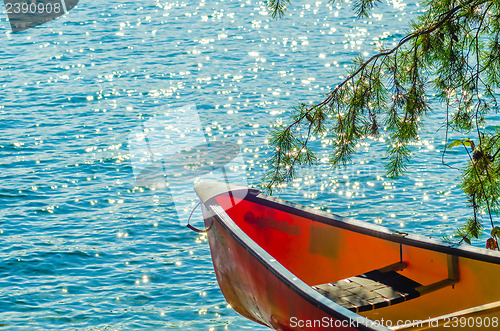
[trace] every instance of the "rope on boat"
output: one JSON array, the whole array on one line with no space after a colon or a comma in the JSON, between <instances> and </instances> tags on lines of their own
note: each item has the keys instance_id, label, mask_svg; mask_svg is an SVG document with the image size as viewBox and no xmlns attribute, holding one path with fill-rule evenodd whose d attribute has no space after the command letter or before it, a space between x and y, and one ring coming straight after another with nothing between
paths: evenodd
<instances>
[{"instance_id":1,"label":"rope on boat","mask_svg":"<svg viewBox=\"0 0 500 331\"><path fill-rule=\"evenodd\" d=\"M192 230L198 233L207 233L210 229L212 225L212 222L209 227L204 230L201 230L191 225L190 222L192 216L194 212L197 208L197 207L201 205L201 201L197 203L191 212L189 218L188 217L187 227Z\"/></svg>"}]
</instances>

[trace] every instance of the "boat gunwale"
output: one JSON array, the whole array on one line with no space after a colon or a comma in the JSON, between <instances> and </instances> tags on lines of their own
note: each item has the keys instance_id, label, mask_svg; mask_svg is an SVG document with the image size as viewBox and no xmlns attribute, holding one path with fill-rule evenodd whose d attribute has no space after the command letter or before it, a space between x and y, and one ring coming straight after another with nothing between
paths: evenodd
<instances>
[{"instance_id":1,"label":"boat gunwale","mask_svg":"<svg viewBox=\"0 0 500 331\"><path fill-rule=\"evenodd\" d=\"M327 298L315 290L290 271L259 245L238 226L218 203L215 199L220 194L211 198L203 203L207 209L209 206L213 212L217 217L215 217L218 222L240 245L269 271L298 295L330 316L339 320L348 321L354 321L352 328L360 330L376 330L385 331L390 329L382 326L361 315L357 314ZM372 323L369 327L365 322Z\"/></svg>"},{"instance_id":2,"label":"boat gunwale","mask_svg":"<svg viewBox=\"0 0 500 331\"><path fill-rule=\"evenodd\" d=\"M409 246L426 249L442 253L481 261L496 264L500 264L500 251L495 251L469 245L446 242L446 241L425 236L395 230L382 226L351 218L346 217L312 208L299 204L263 194L258 190L250 189L245 199L249 201L253 202L301 217L358 233Z\"/></svg>"}]
</instances>

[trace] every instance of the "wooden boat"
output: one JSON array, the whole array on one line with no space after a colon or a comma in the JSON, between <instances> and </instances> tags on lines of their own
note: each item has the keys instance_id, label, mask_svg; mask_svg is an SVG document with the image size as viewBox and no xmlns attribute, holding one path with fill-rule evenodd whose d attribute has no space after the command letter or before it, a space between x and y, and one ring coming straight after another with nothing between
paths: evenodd
<instances>
[{"instance_id":1,"label":"wooden boat","mask_svg":"<svg viewBox=\"0 0 500 331\"><path fill-rule=\"evenodd\" d=\"M194 187L200 198L217 281L228 303L240 314L256 322L277 330L320 329L379 330L414 330L459 327L463 329L495 329L499 327L500 305L500 287L497 282L500 275L500 253L467 245L457 245L418 235L410 234L324 212L265 195L256 190L207 180Z\"/></svg>"}]
</instances>

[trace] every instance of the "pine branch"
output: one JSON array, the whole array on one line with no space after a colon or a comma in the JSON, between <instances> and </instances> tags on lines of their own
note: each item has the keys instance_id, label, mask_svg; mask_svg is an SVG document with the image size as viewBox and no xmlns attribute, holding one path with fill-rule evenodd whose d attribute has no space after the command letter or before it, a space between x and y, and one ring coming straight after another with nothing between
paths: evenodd
<instances>
[{"instance_id":1,"label":"pine branch","mask_svg":"<svg viewBox=\"0 0 500 331\"><path fill-rule=\"evenodd\" d=\"M357 17L368 17L371 11L377 4L381 2L380 0L358 0L354 2L354 4L355 12Z\"/></svg>"},{"instance_id":2,"label":"pine branch","mask_svg":"<svg viewBox=\"0 0 500 331\"><path fill-rule=\"evenodd\" d=\"M286 10L286 6L290 4L290 0L268 0L268 7L271 12L271 16L274 18L281 18L284 14Z\"/></svg>"},{"instance_id":3,"label":"pine branch","mask_svg":"<svg viewBox=\"0 0 500 331\"><path fill-rule=\"evenodd\" d=\"M367 59L357 57L345 78L330 91L321 102L311 106L301 105L295 112L289 125L279 127L270 143L274 148L267 173L267 182L272 188L291 181L297 176L296 167L315 164L314 150L308 145L314 135L333 143L330 161L332 165L349 163L359 141L378 134L382 126L389 137L387 169L388 176L394 177L403 174L412 154L410 148L411 143L419 140L419 131L423 124L422 120L429 110L428 99L431 89L436 92L437 99L446 103L445 136L446 142L452 131L475 133L479 140L478 146L471 148L472 156L466 148L470 159L462 177L462 189L466 193L475 214L458 230L463 240L478 237L482 226L478 211L487 210L492 228L494 224L492 213L500 212L500 161L495 160L500 151L500 128L496 136L483 133L487 115L499 111L495 93L500 86L500 3L492 0L481 0L457 1L451 0L427 2L425 11L412 26L412 31L391 48L383 49ZM357 0L355 4L358 16L367 16L378 0ZM273 1L273 8L284 8L284 2ZM445 164L445 148L442 154L442 163Z\"/></svg>"}]
</instances>

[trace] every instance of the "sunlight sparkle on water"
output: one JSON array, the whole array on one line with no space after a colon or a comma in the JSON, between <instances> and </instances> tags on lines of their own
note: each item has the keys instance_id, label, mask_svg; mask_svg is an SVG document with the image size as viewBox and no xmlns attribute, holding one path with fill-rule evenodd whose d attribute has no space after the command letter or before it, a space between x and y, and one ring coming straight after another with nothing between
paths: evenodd
<instances>
[{"instance_id":1,"label":"sunlight sparkle on water","mask_svg":"<svg viewBox=\"0 0 500 331\"><path fill-rule=\"evenodd\" d=\"M4 210L6 218L26 218L26 224L39 224L36 233L6 221L0 231L7 244L4 251L16 257L20 246L35 267L38 260L44 263L39 269L14 267L6 271L20 280L7 288L13 318L5 322L15 328L17 321L31 322L47 329L61 328L53 319L39 319L21 306L23 300L35 307L51 298L37 296L37 290L55 279L72 293L60 301L61 287L56 288L59 297L49 304L66 313L68 319L81 319L82 328L115 325L124 305L131 307L123 328L147 321L197 329L252 329L261 327L242 318L226 304L214 277L206 235L194 235L178 224L167 192L136 185L130 168L127 136L133 128L177 105L195 102L204 118L207 137L212 140L224 138L237 142L246 158L245 171L252 186L258 189L269 153L269 130L277 119L289 124L288 115L298 102L316 102L336 84L358 54L369 56L374 53L376 45L388 47L397 42L407 21L414 4L391 0L365 20L354 21L351 7L327 1L291 6L283 20L272 20L261 1L219 1L215 7L203 1L195 3L154 1L152 7L136 2L122 2L97 15L93 6L79 6L78 16L32 31L38 35L7 39L3 50L5 57L17 59L2 65L4 96L0 114L8 123L0 131L1 141L0 148L5 156L3 193L14 202ZM333 170L328 167L329 155L320 155L320 165L296 185L280 185L284 190L276 194L290 201L410 232L416 227L425 234L432 234L439 221L445 231L454 231L454 220L463 220L465 204L458 196L460 185L449 171L439 172L440 157L434 162L437 147L434 128L418 133L430 143L412 146L415 157L404 178L397 182L386 177L383 157L388 138L385 133L357 146L363 155L345 168ZM102 306L110 303L96 298L95 292L103 290L116 306L101 314ZM138 288L153 300L145 305L132 301ZM333 144L322 138L315 141L329 152ZM21 285L33 294L27 297L15 291ZM443 192L432 204L425 202L437 191ZM42 274L43 270L57 270L50 278ZM442 125L438 119L429 118L430 124ZM213 313L212 307L220 307L220 317ZM189 304L174 299L189 297ZM90 269L101 271L95 279ZM202 227L203 219L195 219L196 224ZM203 291L208 295L190 296ZM388 210L398 217L388 217Z\"/></svg>"}]
</instances>

